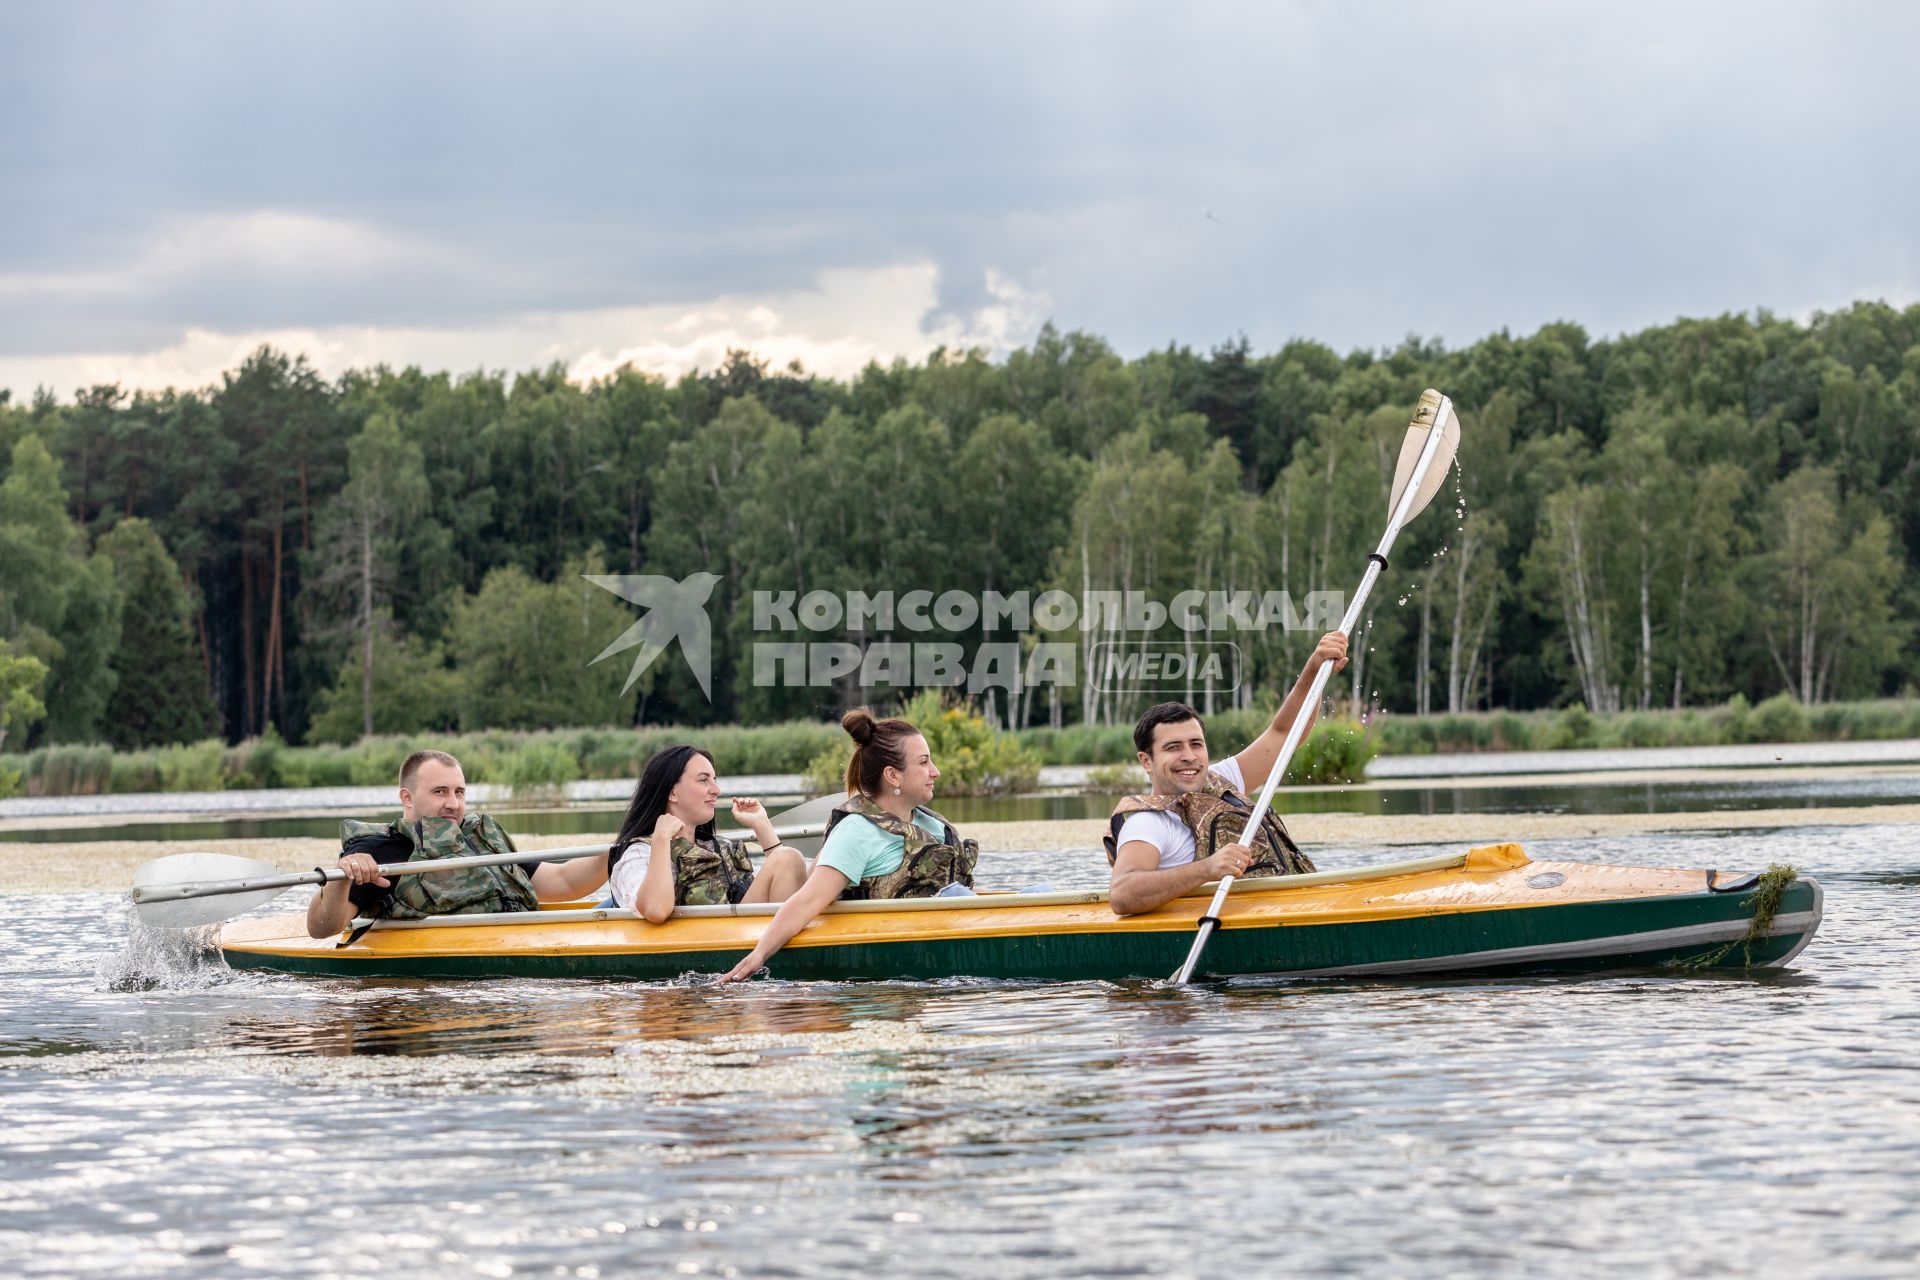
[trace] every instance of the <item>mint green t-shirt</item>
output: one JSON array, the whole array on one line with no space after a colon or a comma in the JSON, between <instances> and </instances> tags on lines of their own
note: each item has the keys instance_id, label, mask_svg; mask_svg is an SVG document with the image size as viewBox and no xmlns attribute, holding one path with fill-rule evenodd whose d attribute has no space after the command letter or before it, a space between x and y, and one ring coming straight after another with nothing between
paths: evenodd
<instances>
[{"instance_id":1,"label":"mint green t-shirt","mask_svg":"<svg viewBox=\"0 0 1920 1280\"><path fill-rule=\"evenodd\" d=\"M869 877L887 874L898 869L904 860L904 838L883 830L875 823L859 815L853 815L839 821L827 837L815 865L831 867L846 876L851 884L858 884ZM939 822L917 809L914 814L915 824L938 839L945 834Z\"/></svg>"}]
</instances>

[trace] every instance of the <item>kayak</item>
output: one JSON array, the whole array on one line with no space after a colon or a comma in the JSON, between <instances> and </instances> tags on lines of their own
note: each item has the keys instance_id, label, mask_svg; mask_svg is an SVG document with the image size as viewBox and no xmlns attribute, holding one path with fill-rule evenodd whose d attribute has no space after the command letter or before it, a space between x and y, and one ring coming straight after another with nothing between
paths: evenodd
<instances>
[{"instance_id":1,"label":"kayak","mask_svg":"<svg viewBox=\"0 0 1920 1280\"><path fill-rule=\"evenodd\" d=\"M1453 854L1363 868L1235 881L1197 976L1211 978L1582 971L1669 966L1709 969L1786 966L1811 939L1823 915L1821 886L1780 867L1763 875L1530 860L1517 844L1498 844ZM309 938L300 914L242 919L222 928L219 946L231 968L351 978L617 978L655 980L724 972L750 950L776 907L767 904L679 908L667 921L652 925L625 909L565 903L539 911L378 922L353 941ZM1150 913L1118 918L1101 890L836 903L772 958L769 975L790 980L924 980L960 977L1043 980L1166 978L1185 957L1214 887L1209 884Z\"/></svg>"}]
</instances>

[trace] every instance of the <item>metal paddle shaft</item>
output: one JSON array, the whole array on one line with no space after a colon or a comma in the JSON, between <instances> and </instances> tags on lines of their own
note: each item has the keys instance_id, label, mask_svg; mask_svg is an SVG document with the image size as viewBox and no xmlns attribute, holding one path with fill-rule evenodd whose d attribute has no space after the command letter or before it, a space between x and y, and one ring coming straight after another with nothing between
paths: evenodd
<instances>
[{"instance_id":1,"label":"metal paddle shaft","mask_svg":"<svg viewBox=\"0 0 1920 1280\"><path fill-rule=\"evenodd\" d=\"M139 867L131 897L144 922L169 927L193 927L226 919L272 899L287 889L302 885L320 885L348 878L343 870L318 868L298 873L277 873L269 864L227 855L188 853L155 860ZM382 876L438 873L462 869L534 861L561 861L606 854L606 846L600 845L522 853L495 854L381 865ZM212 897L249 899L244 905L226 901L211 909L218 914L165 908L164 904ZM233 874L244 870L253 873L233 878Z\"/></svg>"},{"instance_id":2,"label":"metal paddle shaft","mask_svg":"<svg viewBox=\"0 0 1920 1280\"><path fill-rule=\"evenodd\" d=\"M1439 488L1438 479L1429 484L1436 463L1444 454L1449 461L1458 444L1458 422L1448 398L1431 389L1423 393L1405 442L1389 506L1390 519L1338 629L1351 636L1375 582L1387 566L1387 556L1401 528L1422 510ZM1316 671L1307 695L1296 715L1245 826L1245 840L1256 840L1274 793L1311 720L1308 709L1318 707L1333 668L1324 662ZM1171 980L1179 985L1189 982L1214 931L1235 877L1223 876L1205 914L1200 918L1198 930L1188 955ZM1440 477L1444 477L1445 462L1440 465Z\"/></svg>"},{"instance_id":3,"label":"metal paddle shaft","mask_svg":"<svg viewBox=\"0 0 1920 1280\"><path fill-rule=\"evenodd\" d=\"M348 878L339 868L283 873L270 864L233 855L206 853L183 853L149 861L137 869L131 898L144 924L175 928L190 928L221 922L272 900L287 889L304 885L320 885ZM387 864L380 865L382 876L429 874L511 863L556 862L607 854L606 844ZM808 839L824 832L824 823L811 823L775 830L782 839ZM223 901L199 907L180 904L216 897ZM744 838L745 831L728 834Z\"/></svg>"}]
</instances>

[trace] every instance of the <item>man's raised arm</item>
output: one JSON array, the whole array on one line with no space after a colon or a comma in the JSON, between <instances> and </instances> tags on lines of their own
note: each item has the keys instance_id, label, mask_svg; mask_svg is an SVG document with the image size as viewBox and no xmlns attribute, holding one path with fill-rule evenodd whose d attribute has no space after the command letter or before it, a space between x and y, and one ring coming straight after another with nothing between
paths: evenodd
<instances>
[{"instance_id":1,"label":"man's raised arm","mask_svg":"<svg viewBox=\"0 0 1920 1280\"><path fill-rule=\"evenodd\" d=\"M1307 716L1301 738L1311 729L1320 708L1306 705L1308 692L1318 668L1326 662L1333 662L1335 673L1347 664L1348 639L1343 632L1331 631L1322 636L1289 693L1276 712L1269 726L1247 747L1236 756L1247 793L1251 795L1262 788L1297 717Z\"/></svg>"}]
</instances>

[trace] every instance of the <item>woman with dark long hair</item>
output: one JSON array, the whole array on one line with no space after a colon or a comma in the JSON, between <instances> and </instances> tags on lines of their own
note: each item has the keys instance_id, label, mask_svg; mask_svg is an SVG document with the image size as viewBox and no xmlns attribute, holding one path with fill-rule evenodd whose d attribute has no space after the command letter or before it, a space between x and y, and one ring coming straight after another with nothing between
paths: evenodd
<instances>
[{"instance_id":1,"label":"woman with dark long hair","mask_svg":"<svg viewBox=\"0 0 1920 1280\"><path fill-rule=\"evenodd\" d=\"M662 747L644 766L617 839L609 851L609 879L616 904L631 908L650 922L664 922L676 906L785 901L807 878L806 862L798 850L780 843L760 802L746 797L732 801L733 815L750 829L765 858L757 875L743 844L716 834L713 821L722 795L712 757L703 749L683 743Z\"/></svg>"},{"instance_id":2,"label":"woman with dark long hair","mask_svg":"<svg viewBox=\"0 0 1920 1280\"><path fill-rule=\"evenodd\" d=\"M877 720L866 709L858 709L843 716L842 725L855 744L846 775L848 799L830 818L826 839L810 875L797 891L786 897L753 951L724 976L726 981L740 981L764 966L769 958L836 899L891 899L935 896L945 891L970 892L978 849L976 841L961 838L953 826L929 807L939 775L924 736L910 722L896 718Z\"/></svg>"}]
</instances>

